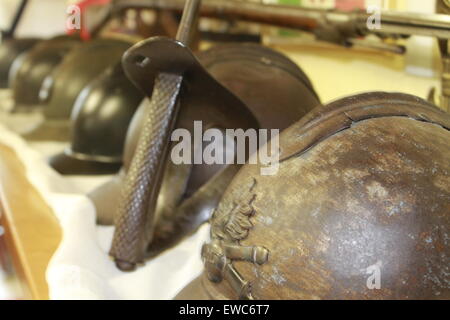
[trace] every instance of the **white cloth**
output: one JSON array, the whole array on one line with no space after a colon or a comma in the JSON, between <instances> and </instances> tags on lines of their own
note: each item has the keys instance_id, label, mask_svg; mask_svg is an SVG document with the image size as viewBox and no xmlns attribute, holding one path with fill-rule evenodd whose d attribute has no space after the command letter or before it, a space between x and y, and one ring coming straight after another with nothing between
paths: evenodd
<instances>
[{"instance_id":1,"label":"white cloth","mask_svg":"<svg viewBox=\"0 0 450 320\"><path fill-rule=\"evenodd\" d=\"M86 191L102 183L111 177L106 176L96 178L76 177L63 177L47 165L45 153L62 149L63 145L54 143L27 144L20 136L0 124L0 142L14 149L26 168L27 176L32 185L40 192L59 220L63 233L62 242L50 262L46 274L51 299L171 299L187 284L201 273L202 267L200 256L201 245L209 238L209 226L205 225L194 235L184 241L176 247L166 252L133 272L127 273L118 270L108 255L109 246L113 235L113 227L103 227L95 225L95 209L91 201L84 195Z\"/></svg>"}]
</instances>

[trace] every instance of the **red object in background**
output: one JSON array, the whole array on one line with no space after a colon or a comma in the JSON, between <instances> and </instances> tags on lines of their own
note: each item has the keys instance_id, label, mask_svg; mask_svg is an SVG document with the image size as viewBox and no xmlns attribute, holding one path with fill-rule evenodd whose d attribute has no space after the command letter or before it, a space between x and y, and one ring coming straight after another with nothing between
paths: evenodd
<instances>
[{"instance_id":1,"label":"red object in background","mask_svg":"<svg viewBox=\"0 0 450 320\"><path fill-rule=\"evenodd\" d=\"M74 4L80 9L81 21L80 37L84 40L88 40L91 38L91 34L86 26L84 19L86 15L86 13L89 7L94 6L100 6L109 4L112 0L84 0ZM65 30L69 36L70 35L75 33L79 30L70 29Z\"/></svg>"},{"instance_id":2,"label":"red object in background","mask_svg":"<svg viewBox=\"0 0 450 320\"><path fill-rule=\"evenodd\" d=\"M335 3L336 10L337 9L344 11L350 11L356 9L365 9L365 0L336 0Z\"/></svg>"}]
</instances>

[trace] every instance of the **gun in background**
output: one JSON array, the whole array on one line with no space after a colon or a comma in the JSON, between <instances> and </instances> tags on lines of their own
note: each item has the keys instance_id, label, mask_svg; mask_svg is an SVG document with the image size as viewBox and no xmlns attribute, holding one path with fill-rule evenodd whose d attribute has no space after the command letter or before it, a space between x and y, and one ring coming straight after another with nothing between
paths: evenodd
<instances>
[{"instance_id":1,"label":"gun in background","mask_svg":"<svg viewBox=\"0 0 450 320\"><path fill-rule=\"evenodd\" d=\"M0 30L0 42L6 39L8 39L13 38L19 23L28 4L29 0L22 0L19 4L17 9L11 22L10 26L8 30Z\"/></svg>"},{"instance_id":2,"label":"gun in background","mask_svg":"<svg viewBox=\"0 0 450 320\"><path fill-rule=\"evenodd\" d=\"M362 10L358 10L347 12L320 9L304 8L298 6L274 5L244 1L226 0L205 0L200 13L204 17L244 21L258 23L310 32L316 35L317 39L344 45L348 45L351 38L359 38L370 34L374 34L382 38L402 38L414 35L429 36L444 39L450 39L450 16L445 14L428 14L384 11L380 11L372 14ZM185 2L184 0L114 0L113 10L119 10L132 7L139 8L140 7L181 11ZM373 23L375 18L379 18L378 23Z\"/></svg>"},{"instance_id":3,"label":"gun in background","mask_svg":"<svg viewBox=\"0 0 450 320\"><path fill-rule=\"evenodd\" d=\"M437 14L426 14L407 12L399 12L379 10L369 13L363 10L344 11L304 8L298 6L274 5L244 1L228 0L205 0L201 8L200 15L204 17L251 22L309 32L315 35L316 39L348 47L358 45L396 53L405 53L405 48L401 45L360 39L369 35L374 35L381 39L398 39L407 38L413 35L433 37L438 38L442 59L443 68L442 77L442 94L439 104L434 97L434 91L430 92L430 101L441 105L444 110L450 111L450 54L448 48L450 37L450 0L437 0ZM173 10L181 13L186 0L114 0L111 6L111 14L129 8L144 8Z\"/></svg>"}]
</instances>

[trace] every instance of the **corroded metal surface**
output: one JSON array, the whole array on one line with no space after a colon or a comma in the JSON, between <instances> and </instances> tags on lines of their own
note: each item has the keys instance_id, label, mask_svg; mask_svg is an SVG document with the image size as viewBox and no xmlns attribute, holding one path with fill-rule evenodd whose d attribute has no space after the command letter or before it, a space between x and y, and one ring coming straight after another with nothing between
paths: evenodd
<instances>
[{"instance_id":1,"label":"corroded metal surface","mask_svg":"<svg viewBox=\"0 0 450 320\"><path fill-rule=\"evenodd\" d=\"M419 98L403 94L369 93L340 100L312 113L285 131L280 137L281 157L280 168L276 176L260 176L257 165L246 165L236 176L228 188L212 218L212 241L202 250L206 273L180 293L179 298L233 299L240 298L271 299L450 299L449 256L450 196L450 116ZM247 249L254 246L268 250L268 259L263 263L250 263ZM213 249L237 245L246 259L241 259L222 250ZM251 190L251 215L246 201L240 199ZM221 276L227 269L234 269L232 278ZM373 287L374 276L379 276L379 287Z\"/></svg>"}]
</instances>

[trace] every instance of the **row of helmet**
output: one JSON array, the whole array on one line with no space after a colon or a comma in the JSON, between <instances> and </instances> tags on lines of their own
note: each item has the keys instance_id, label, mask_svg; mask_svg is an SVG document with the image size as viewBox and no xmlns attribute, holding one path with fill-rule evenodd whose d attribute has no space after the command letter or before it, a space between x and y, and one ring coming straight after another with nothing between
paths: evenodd
<instances>
[{"instance_id":1,"label":"row of helmet","mask_svg":"<svg viewBox=\"0 0 450 320\"><path fill-rule=\"evenodd\" d=\"M128 270L174 246L205 222L211 222L211 239L201 251L206 271L179 294L178 299L261 299L450 298L449 262L450 172L450 116L422 99L407 94L375 92L348 97L323 106L309 79L297 65L281 53L258 44L226 44L196 53L198 65L191 80L186 81L176 126L194 132L193 121L202 121L204 129L252 128L281 130L279 168L276 175L261 176L260 165L238 165L176 164L166 161L157 203L156 217L153 221L125 223L123 217L114 217L125 177L133 157L151 96L151 90L141 90L126 77L130 61L120 62L122 55L132 57L140 48L122 40L95 39L85 44L75 37L66 36L38 42L15 40L2 44L0 51L17 57L0 61L8 63L9 82L14 93L15 111L22 112L39 105L45 117L44 124L24 136L31 140L47 139L71 141L65 153L53 157L49 163L63 174L101 174L119 171L110 181L89 193L96 208L99 224L116 224L111 253L120 269ZM378 270L382 278L381 287L375 289L367 283L371 270ZM207 146L202 144L191 148L203 151ZM137 245L133 240L137 236L145 240Z\"/></svg>"}]
</instances>

